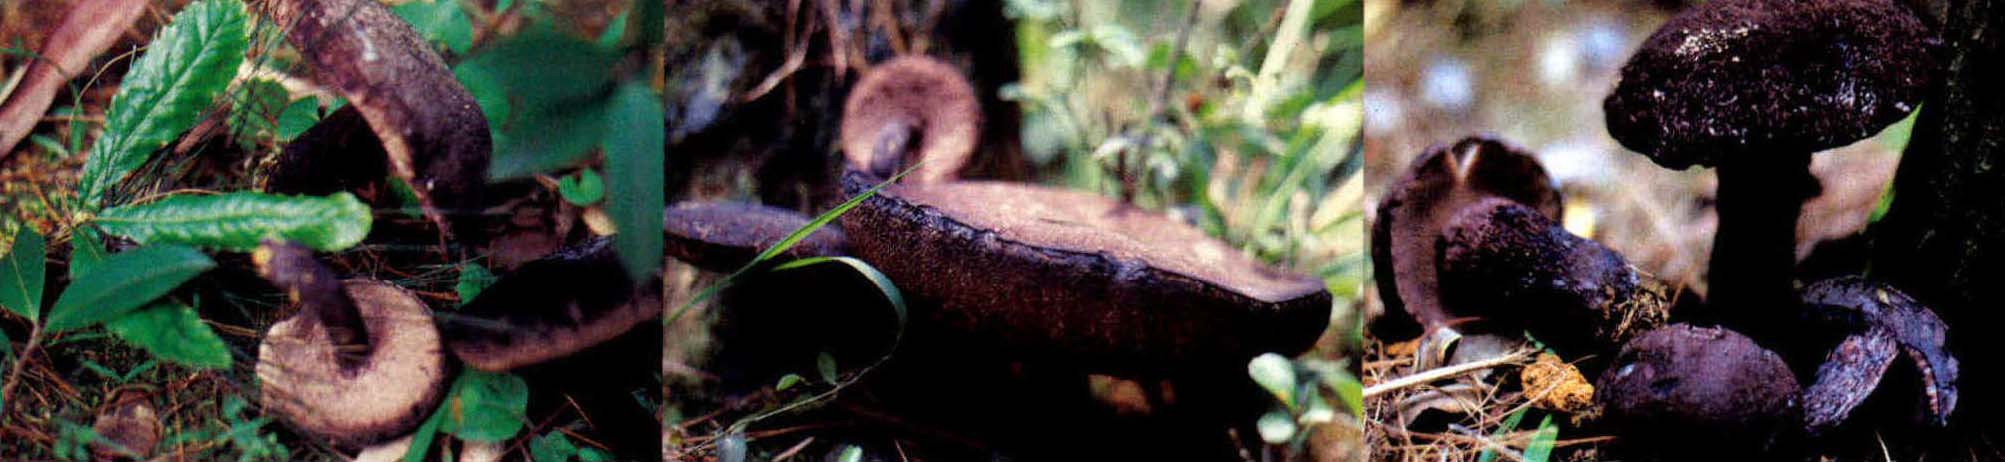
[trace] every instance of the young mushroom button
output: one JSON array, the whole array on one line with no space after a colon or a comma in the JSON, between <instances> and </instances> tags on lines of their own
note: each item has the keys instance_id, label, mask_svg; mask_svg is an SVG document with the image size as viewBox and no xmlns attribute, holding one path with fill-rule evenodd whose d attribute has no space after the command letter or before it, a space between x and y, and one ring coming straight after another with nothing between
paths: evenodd
<instances>
[{"instance_id":1,"label":"young mushroom button","mask_svg":"<svg viewBox=\"0 0 2005 462\"><path fill-rule=\"evenodd\" d=\"M931 58L913 56L896 58L876 65L851 89L845 104L841 130L841 144L851 168L870 173L880 178L888 178L921 159L927 163L907 176L905 181L930 183L954 180L974 149L981 117L978 102L972 88L953 66Z\"/></svg>"},{"instance_id":2,"label":"young mushroom button","mask_svg":"<svg viewBox=\"0 0 2005 462\"><path fill-rule=\"evenodd\" d=\"M287 293L299 311L269 328L260 346L256 371L260 384L260 399L266 409L306 436L350 449L386 441L414 430L435 408L444 395L447 372L438 332L426 307L412 294L392 284L366 280L337 281L329 270L312 259L311 251L297 244L267 241L252 256L260 274Z\"/></svg>"},{"instance_id":3,"label":"young mushroom button","mask_svg":"<svg viewBox=\"0 0 2005 462\"><path fill-rule=\"evenodd\" d=\"M1718 0L1692 8L1668 21L1647 39L1622 70L1620 83L1604 102L1608 132L1623 145L1668 168L1683 169L1695 165L1717 167L1719 225L1708 276L1712 306L1753 317L1754 329L1780 329L1793 318L1795 298L1790 295L1795 225L1804 198L1816 195L1816 180L1807 173L1811 153L1856 142L1905 117L1921 99L1934 70L1937 41L1916 14L1894 0ZM1771 332L1749 332L1766 341Z\"/></svg>"}]
</instances>

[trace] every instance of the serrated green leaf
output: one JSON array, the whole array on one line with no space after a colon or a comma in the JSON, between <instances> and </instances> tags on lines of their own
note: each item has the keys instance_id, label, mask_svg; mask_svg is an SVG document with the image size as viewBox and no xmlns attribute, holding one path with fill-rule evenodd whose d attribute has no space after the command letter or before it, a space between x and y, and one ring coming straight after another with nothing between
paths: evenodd
<instances>
[{"instance_id":1,"label":"serrated green leaf","mask_svg":"<svg viewBox=\"0 0 2005 462\"><path fill-rule=\"evenodd\" d=\"M618 233L614 245L631 278L638 281L650 279L662 262L663 248L664 170L664 132L661 126L664 112L660 96L643 83L630 82L618 88L611 101L606 147L606 200L602 207L614 222Z\"/></svg>"},{"instance_id":2,"label":"serrated green leaf","mask_svg":"<svg viewBox=\"0 0 2005 462\"><path fill-rule=\"evenodd\" d=\"M587 168L579 170L576 175L571 175L560 178L558 188L559 193L566 201L578 206L589 206L597 203L603 199L605 186L601 177L595 170Z\"/></svg>"},{"instance_id":3,"label":"serrated green leaf","mask_svg":"<svg viewBox=\"0 0 2005 462\"><path fill-rule=\"evenodd\" d=\"M281 114L285 111L289 97L288 91L276 81L268 78L251 79L232 91L230 116L225 120L239 142L247 151L252 150L260 136L269 135L276 138L277 122Z\"/></svg>"},{"instance_id":4,"label":"serrated green leaf","mask_svg":"<svg viewBox=\"0 0 2005 462\"><path fill-rule=\"evenodd\" d=\"M235 251L251 251L263 238L274 237L295 241L320 251L338 251L357 245L368 233L372 220L369 208L346 191L323 197L273 195L254 192L237 192L217 195L177 194L152 203L108 209L96 218L96 223L107 233L132 239L143 244L158 243L183 244Z\"/></svg>"},{"instance_id":5,"label":"serrated green leaf","mask_svg":"<svg viewBox=\"0 0 2005 462\"><path fill-rule=\"evenodd\" d=\"M229 0L202 0L189 5L155 36L144 53L133 62L107 110L104 134L90 149L79 184L79 196L90 209L102 207L105 193L145 163L152 151L161 148L198 122L209 104L225 90L243 60L248 46L247 16L240 2Z\"/></svg>"},{"instance_id":6,"label":"serrated green leaf","mask_svg":"<svg viewBox=\"0 0 2005 462\"><path fill-rule=\"evenodd\" d=\"M193 308L185 304L163 301L106 322L107 329L126 342L144 349L157 358L199 369L217 369L229 367L232 361L228 348L212 329L204 323Z\"/></svg>"},{"instance_id":7,"label":"serrated green leaf","mask_svg":"<svg viewBox=\"0 0 2005 462\"><path fill-rule=\"evenodd\" d=\"M574 444L562 433L553 431L535 439L530 445L530 450L533 462L568 462L578 455L580 449Z\"/></svg>"},{"instance_id":8,"label":"serrated green leaf","mask_svg":"<svg viewBox=\"0 0 2005 462\"><path fill-rule=\"evenodd\" d=\"M415 0L393 7L394 12L430 43L442 45L455 54L463 54L471 47L473 31L471 20L456 0Z\"/></svg>"},{"instance_id":9,"label":"serrated green leaf","mask_svg":"<svg viewBox=\"0 0 2005 462\"><path fill-rule=\"evenodd\" d=\"M529 389L525 381L515 375L479 371L470 369L462 372L456 380L443 410L446 414L439 431L455 435L464 440L486 442L498 442L512 437L522 429L526 420L526 409Z\"/></svg>"},{"instance_id":10,"label":"serrated green leaf","mask_svg":"<svg viewBox=\"0 0 2005 462\"><path fill-rule=\"evenodd\" d=\"M211 259L194 248L174 245L151 245L106 257L99 266L71 284L56 301L49 312L45 329L54 333L88 327L116 318L145 305L216 265Z\"/></svg>"},{"instance_id":11,"label":"serrated green leaf","mask_svg":"<svg viewBox=\"0 0 2005 462\"><path fill-rule=\"evenodd\" d=\"M46 244L44 238L31 227L23 226L20 232L15 235L10 251L0 260L0 306L32 322L38 322L45 286L45 274Z\"/></svg>"},{"instance_id":12,"label":"serrated green leaf","mask_svg":"<svg viewBox=\"0 0 2005 462\"><path fill-rule=\"evenodd\" d=\"M470 262L461 266L456 288L460 304L464 305L468 301L473 300L482 290L491 285L497 280L497 276L480 264Z\"/></svg>"}]
</instances>

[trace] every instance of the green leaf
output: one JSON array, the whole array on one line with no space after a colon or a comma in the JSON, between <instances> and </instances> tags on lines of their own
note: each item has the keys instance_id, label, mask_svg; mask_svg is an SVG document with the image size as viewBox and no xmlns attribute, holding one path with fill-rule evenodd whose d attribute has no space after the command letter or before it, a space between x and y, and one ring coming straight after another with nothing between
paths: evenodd
<instances>
[{"instance_id":1,"label":"green leaf","mask_svg":"<svg viewBox=\"0 0 2005 462\"><path fill-rule=\"evenodd\" d=\"M522 429L526 420L526 409L529 390L525 381L515 375L479 371L469 369L462 372L456 380L443 410L446 414L439 430L469 441L498 442L512 437Z\"/></svg>"},{"instance_id":2,"label":"green leaf","mask_svg":"<svg viewBox=\"0 0 2005 462\"><path fill-rule=\"evenodd\" d=\"M823 381L830 384L838 384L840 377L836 359L830 354L826 352L821 352L817 358L817 372Z\"/></svg>"},{"instance_id":3,"label":"green leaf","mask_svg":"<svg viewBox=\"0 0 2005 462\"><path fill-rule=\"evenodd\" d=\"M402 458L402 462L422 462L439 431L442 424L446 418L448 410L447 406L441 406L432 413L432 415L411 435L412 443Z\"/></svg>"},{"instance_id":4,"label":"green leaf","mask_svg":"<svg viewBox=\"0 0 2005 462\"><path fill-rule=\"evenodd\" d=\"M778 381L775 387L775 391L785 391L803 382L804 380L800 375L790 373L781 377Z\"/></svg>"},{"instance_id":5,"label":"green leaf","mask_svg":"<svg viewBox=\"0 0 2005 462\"><path fill-rule=\"evenodd\" d=\"M1284 410L1276 409L1260 416L1256 422L1256 429L1261 439L1268 444L1283 444L1293 437L1297 429L1294 419Z\"/></svg>"},{"instance_id":6,"label":"green leaf","mask_svg":"<svg viewBox=\"0 0 2005 462\"><path fill-rule=\"evenodd\" d=\"M631 278L638 281L650 279L662 262L663 248L664 171L663 162L664 148L663 109L660 97L643 83L631 82L620 87L611 100L609 135L605 145L607 201L602 206L614 223L618 233L614 246Z\"/></svg>"},{"instance_id":7,"label":"green leaf","mask_svg":"<svg viewBox=\"0 0 2005 462\"><path fill-rule=\"evenodd\" d=\"M845 445L840 451L836 459L839 462L862 462L864 453L862 447L853 445Z\"/></svg>"},{"instance_id":8,"label":"green leaf","mask_svg":"<svg viewBox=\"0 0 2005 462\"><path fill-rule=\"evenodd\" d=\"M497 180L524 178L534 174L574 167L588 159L588 155L608 136L609 101L588 101L577 106L547 111L525 111L520 114L520 119L512 122L502 131L494 136L495 152L488 173L489 178Z\"/></svg>"},{"instance_id":9,"label":"green leaf","mask_svg":"<svg viewBox=\"0 0 2005 462\"><path fill-rule=\"evenodd\" d=\"M24 225L14 238L11 249L0 261L0 306L34 323L38 321L45 284L45 268L46 250L44 238L31 227Z\"/></svg>"},{"instance_id":10,"label":"green leaf","mask_svg":"<svg viewBox=\"0 0 2005 462\"><path fill-rule=\"evenodd\" d=\"M614 460L613 456L606 451L591 447L580 448L578 455L579 462L610 462Z\"/></svg>"},{"instance_id":11,"label":"green leaf","mask_svg":"<svg viewBox=\"0 0 2005 462\"><path fill-rule=\"evenodd\" d=\"M105 232L132 239L143 244L154 243L185 244L236 251L251 251L263 238L275 237L295 241L320 251L338 251L357 245L368 233L372 220L369 208L346 191L323 197L273 195L254 192L238 192L218 195L177 194L155 202L106 210L95 220Z\"/></svg>"},{"instance_id":12,"label":"green leaf","mask_svg":"<svg viewBox=\"0 0 2005 462\"><path fill-rule=\"evenodd\" d=\"M592 169L579 169L578 174L562 177L559 181L558 190L560 194L566 201L578 206L589 206L597 203L603 199L605 186L599 174Z\"/></svg>"},{"instance_id":13,"label":"green leaf","mask_svg":"<svg viewBox=\"0 0 2005 462\"><path fill-rule=\"evenodd\" d=\"M239 142L248 151L252 149L261 135L276 136L278 118L285 111L289 97L288 91L276 81L268 78L251 79L233 90L231 110L226 122L236 135Z\"/></svg>"},{"instance_id":14,"label":"green leaf","mask_svg":"<svg viewBox=\"0 0 2005 462\"><path fill-rule=\"evenodd\" d=\"M283 112L279 115L276 130L276 135L279 141L284 142L290 141L310 128L320 120L318 99L308 97L296 100L286 106Z\"/></svg>"},{"instance_id":15,"label":"green leaf","mask_svg":"<svg viewBox=\"0 0 2005 462\"><path fill-rule=\"evenodd\" d=\"M79 184L79 196L90 210L103 206L105 193L146 162L152 151L161 148L198 122L209 104L225 90L243 60L248 46L247 16L241 3L233 0L202 0L185 7L150 43L144 53L133 62L107 110L104 134L90 149Z\"/></svg>"},{"instance_id":16,"label":"green leaf","mask_svg":"<svg viewBox=\"0 0 2005 462\"><path fill-rule=\"evenodd\" d=\"M533 462L568 462L578 455L580 449L574 444L561 432L553 431L531 441L530 450Z\"/></svg>"},{"instance_id":17,"label":"green leaf","mask_svg":"<svg viewBox=\"0 0 2005 462\"><path fill-rule=\"evenodd\" d=\"M497 276L480 264L469 262L461 266L456 289L461 305L473 299L483 290L497 281Z\"/></svg>"},{"instance_id":18,"label":"green leaf","mask_svg":"<svg viewBox=\"0 0 2005 462\"><path fill-rule=\"evenodd\" d=\"M1264 353L1249 361L1248 366L1249 375L1255 382L1275 396L1282 403L1292 409L1295 405L1293 389L1298 385L1293 365L1287 358L1275 353Z\"/></svg>"},{"instance_id":19,"label":"green leaf","mask_svg":"<svg viewBox=\"0 0 2005 462\"><path fill-rule=\"evenodd\" d=\"M1524 462L1546 462L1549 458L1557 440L1558 428L1553 424L1551 415L1547 415L1542 420L1536 433L1527 445L1523 455Z\"/></svg>"},{"instance_id":20,"label":"green leaf","mask_svg":"<svg viewBox=\"0 0 2005 462\"><path fill-rule=\"evenodd\" d=\"M496 83L524 110L546 110L602 99L615 82L613 71L621 57L619 53L570 36L546 26L531 26L522 32L492 45L470 56L455 68L455 74L462 79L475 78Z\"/></svg>"},{"instance_id":21,"label":"green leaf","mask_svg":"<svg viewBox=\"0 0 2005 462\"><path fill-rule=\"evenodd\" d=\"M456 0L415 0L393 7L394 12L430 43L441 45L455 54L463 54L471 47L473 31L471 20Z\"/></svg>"},{"instance_id":22,"label":"green leaf","mask_svg":"<svg viewBox=\"0 0 2005 462\"><path fill-rule=\"evenodd\" d=\"M216 265L211 259L194 248L174 245L152 245L106 257L99 266L71 284L56 301L50 312L45 329L53 333L89 327L118 317L143 306Z\"/></svg>"},{"instance_id":23,"label":"green leaf","mask_svg":"<svg viewBox=\"0 0 2005 462\"><path fill-rule=\"evenodd\" d=\"M68 275L71 280L76 280L93 269L106 258L108 254L103 244L104 239L96 228L88 226L79 226L74 230L71 242L72 247L68 269Z\"/></svg>"},{"instance_id":24,"label":"green leaf","mask_svg":"<svg viewBox=\"0 0 2005 462\"><path fill-rule=\"evenodd\" d=\"M1492 439L1500 439L1505 435L1514 430L1518 426L1525 414L1526 408L1520 408L1508 416L1492 434ZM1491 462L1495 460L1497 455L1492 449L1486 448L1479 454L1478 462Z\"/></svg>"},{"instance_id":25,"label":"green leaf","mask_svg":"<svg viewBox=\"0 0 2005 462\"><path fill-rule=\"evenodd\" d=\"M228 348L212 329L202 321L195 309L185 304L164 301L106 322L107 329L125 341L148 351L156 358L199 369L217 369L231 366L232 359Z\"/></svg>"}]
</instances>

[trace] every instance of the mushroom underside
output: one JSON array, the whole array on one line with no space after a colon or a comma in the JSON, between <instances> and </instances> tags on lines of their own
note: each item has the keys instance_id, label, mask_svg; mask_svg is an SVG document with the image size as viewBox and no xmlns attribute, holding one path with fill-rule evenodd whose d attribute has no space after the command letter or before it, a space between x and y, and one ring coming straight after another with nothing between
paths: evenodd
<instances>
[{"instance_id":1,"label":"mushroom underside","mask_svg":"<svg viewBox=\"0 0 2005 462\"><path fill-rule=\"evenodd\" d=\"M1298 353L1313 343L1328 322L1331 296L1318 279L1274 271L1182 222L1089 193L993 182L890 185L841 218L854 252L889 276L907 296L938 305L928 313L915 313L915 322L932 322L992 344L1008 345L1094 368L1163 368L1183 364L1240 361L1262 352ZM876 185L874 177L851 171L843 177L845 194L857 195Z\"/></svg>"},{"instance_id":2,"label":"mushroom underside","mask_svg":"<svg viewBox=\"0 0 2005 462\"><path fill-rule=\"evenodd\" d=\"M326 328L307 310L273 325L261 343L256 371L260 381L261 403L305 435L346 448L355 448L397 437L419 426L443 397L447 373L439 337L430 314L414 295L394 285L374 281L350 280L343 285L354 301L371 337L371 356L355 367L344 366Z\"/></svg>"},{"instance_id":3,"label":"mushroom underside","mask_svg":"<svg viewBox=\"0 0 2005 462\"><path fill-rule=\"evenodd\" d=\"M933 183L954 180L974 149L981 121L981 111L973 89L952 65L927 57L901 57L877 64L852 88L845 102L840 141L851 168L887 178L914 162L924 159L925 164L906 177L907 181Z\"/></svg>"}]
</instances>

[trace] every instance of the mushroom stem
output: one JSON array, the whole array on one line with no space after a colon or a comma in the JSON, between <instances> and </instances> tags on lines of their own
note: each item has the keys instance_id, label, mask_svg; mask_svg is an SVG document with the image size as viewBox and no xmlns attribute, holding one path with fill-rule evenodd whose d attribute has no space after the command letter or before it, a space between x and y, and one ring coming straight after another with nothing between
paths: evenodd
<instances>
[{"instance_id":1,"label":"mushroom stem","mask_svg":"<svg viewBox=\"0 0 2005 462\"><path fill-rule=\"evenodd\" d=\"M259 275L286 292L291 301L319 319L345 366L352 367L369 354L371 347L366 325L357 307L337 277L326 267L314 259L310 249L290 241L266 240L252 256Z\"/></svg>"},{"instance_id":2,"label":"mushroom stem","mask_svg":"<svg viewBox=\"0 0 2005 462\"><path fill-rule=\"evenodd\" d=\"M1809 173L1810 152L1803 152L1770 159L1729 160L1718 168L1718 223L1708 276L1710 314L1757 339L1781 339L1789 335L1767 335L1790 326L1799 312L1793 284L1795 233L1803 201L1816 187L1816 180Z\"/></svg>"},{"instance_id":3,"label":"mushroom stem","mask_svg":"<svg viewBox=\"0 0 2005 462\"><path fill-rule=\"evenodd\" d=\"M900 117L887 122L878 132L873 148L870 168L875 175L886 178L896 174L904 164L909 147L916 144L921 134L920 126L910 118Z\"/></svg>"}]
</instances>

